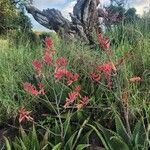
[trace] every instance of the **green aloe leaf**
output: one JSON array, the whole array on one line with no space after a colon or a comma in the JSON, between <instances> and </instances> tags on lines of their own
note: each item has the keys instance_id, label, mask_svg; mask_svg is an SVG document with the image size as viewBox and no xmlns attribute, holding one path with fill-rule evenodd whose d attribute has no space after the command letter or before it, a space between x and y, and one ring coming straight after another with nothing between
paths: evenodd
<instances>
[{"instance_id":1,"label":"green aloe leaf","mask_svg":"<svg viewBox=\"0 0 150 150\"><path fill-rule=\"evenodd\" d=\"M115 136L111 138L111 142L113 146L113 149L116 150L131 150L128 146L124 141L122 141L120 137Z\"/></svg>"},{"instance_id":2,"label":"green aloe leaf","mask_svg":"<svg viewBox=\"0 0 150 150\"><path fill-rule=\"evenodd\" d=\"M117 133L120 134L118 135L122 137L123 140L124 138L124 140L128 145L131 149L132 145L131 142L131 138L128 134L125 128L125 126L124 126L122 121L118 115L116 115L115 118L115 122Z\"/></svg>"},{"instance_id":3,"label":"green aloe leaf","mask_svg":"<svg viewBox=\"0 0 150 150\"><path fill-rule=\"evenodd\" d=\"M48 146L48 144L44 146L41 150L46 150Z\"/></svg>"},{"instance_id":4,"label":"green aloe leaf","mask_svg":"<svg viewBox=\"0 0 150 150\"><path fill-rule=\"evenodd\" d=\"M5 137L4 137L6 148L6 150L11 150L11 146L9 140Z\"/></svg>"},{"instance_id":5,"label":"green aloe leaf","mask_svg":"<svg viewBox=\"0 0 150 150\"><path fill-rule=\"evenodd\" d=\"M61 132L60 126L57 120L55 118L55 124L54 131L56 134L60 134ZM55 144L54 145L60 142L61 141L61 137L59 136L53 138L55 138Z\"/></svg>"},{"instance_id":6,"label":"green aloe leaf","mask_svg":"<svg viewBox=\"0 0 150 150\"><path fill-rule=\"evenodd\" d=\"M69 139L66 144L65 143L64 150L72 149L71 148L73 144L73 141L77 133L76 131Z\"/></svg>"},{"instance_id":7,"label":"green aloe leaf","mask_svg":"<svg viewBox=\"0 0 150 150\"><path fill-rule=\"evenodd\" d=\"M22 127L20 128L21 136L22 140L28 149L30 148L30 144L31 142L29 137L25 132L23 128Z\"/></svg>"},{"instance_id":8,"label":"green aloe leaf","mask_svg":"<svg viewBox=\"0 0 150 150\"><path fill-rule=\"evenodd\" d=\"M89 144L79 144L76 149L77 150L82 150L90 146Z\"/></svg>"},{"instance_id":9,"label":"green aloe leaf","mask_svg":"<svg viewBox=\"0 0 150 150\"><path fill-rule=\"evenodd\" d=\"M46 146L47 148L49 141L48 142L49 138L49 131L47 130L44 135L42 142L40 142L41 147L45 147Z\"/></svg>"},{"instance_id":10,"label":"green aloe leaf","mask_svg":"<svg viewBox=\"0 0 150 150\"><path fill-rule=\"evenodd\" d=\"M65 140L69 138L66 138L69 137L72 135L71 130L70 122L71 116L70 118L71 114L69 112L66 116L66 119L64 123L63 124L64 132ZM67 134L67 137L66 136Z\"/></svg>"},{"instance_id":11,"label":"green aloe leaf","mask_svg":"<svg viewBox=\"0 0 150 150\"><path fill-rule=\"evenodd\" d=\"M35 146L35 149L38 150L40 149L40 145L38 140L36 130L34 125L33 124L32 137L32 145Z\"/></svg>"},{"instance_id":12,"label":"green aloe leaf","mask_svg":"<svg viewBox=\"0 0 150 150\"><path fill-rule=\"evenodd\" d=\"M93 129L89 131L81 138L80 142L81 141L83 143L87 143L88 145L89 141L89 138L91 134L93 131Z\"/></svg>"},{"instance_id":13,"label":"green aloe leaf","mask_svg":"<svg viewBox=\"0 0 150 150\"><path fill-rule=\"evenodd\" d=\"M19 150L23 148L16 142L13 142L13 146L15 150Z\"/></svg>"},{"instance_id":14,"label":"green aloe leaf","mask_svg":"<svg viewBox=\"0 0 150 150\"><path fill-rule=\"evenodd\" d=\"M106 149L106 150L110 149L109 148L106 141L105 140L103 136L101 131L98 131L96 127L90 124L87 125L90 126L96 133L100 139L102 143Z\"/></svg>"},{"instance_id":15,"label":"green aloe leaf","mask_svg":"<svg viewBox=\"0 0 150 150\"><path fill-rule=\"evenodd\" d=\"M118 134L111 130L107 129L100 125L101 124L96 123L96 124L98 128L102 134L104 138L106 143L107 143L108 147L105 147L105 144L104 147L108 150L117 150L115 149L119 150L118 149L120 146L121 144L123 148L124 147L128 147L128 146L122 137ZM115 142L117 141L112 139L118 139L118 142L120 143Z\"/></svg>"},{"instance_id":16,"label":"green aloe leaf","mask_svg":"<svg viewBox=\"0 0 150 150\"><path fill-rule=\"evenodd\" d=\"M136 146L137 145L144 145L145 139L146 139L146 135L144 127L141 120L139 120L136 124L134 128L133 132L132 136L133 134L132 138L134 141Z\"/></svg>"},{"instance_id":17,"label":"green aloe leaf","mask_svg":"<svg viewBox=\"0 0 150 150\"><path fill-rule=\"evenodd\" d=\"M61 143L58 143L58 144L54 146L52 150L60 150L61 148Z\"/></svg>"},{"instance_id":18,"label":"green aloe leaf","mask_svg":"<svg viewBox=\"0 0 150 150\"><path fill-rule=\"evenodd\" d=\"M22 150L28 150L28 149L25 145L23 141L20 139L20 143L22 148Z\"/></svg>"}]
</instances>

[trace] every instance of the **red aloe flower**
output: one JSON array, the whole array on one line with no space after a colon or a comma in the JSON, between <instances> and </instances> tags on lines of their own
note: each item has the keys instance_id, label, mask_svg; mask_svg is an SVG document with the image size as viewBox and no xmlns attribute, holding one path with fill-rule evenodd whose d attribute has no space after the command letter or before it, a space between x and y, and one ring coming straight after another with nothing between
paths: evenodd
<instances>
[{"instance_id":1,"label":"red aloe flower","mask_svg":"<svg viewBox=\"0 0 150 150\"><path fill-rule=\"evenodd\" d=\"M111 73L112 68L110 64L111 63L105 63L102 65L100 65L97 67L100 71L108 73Z\"/></svg>"},{"instance_id":2,"label":"red aloe flower","mask_svg":"<svg viewBox=\"0 0 150 150\"><path fill-rule=\"evenodd\" d=\"M57 65L62 66L66 66L67 64L67 59L63 57L61 57L56 60Z\"/></svg>"},{"instance_id":3,"label":"red aloe flower","mask_svg":"<svg viewBox=\"0 0 150 150\"><path fill-rule=\"evenodd\" d=\"M28 121L33 121L33 118L30 116L31 112L32 111L28 111L23 107L18 110L19 114L19 123L23 122L27 120Z\"/></svg>"},{"instance_id":4,"label":"red aloe flower","mask_svg":"<svg viewBox=\"0 0 150 150\"><path fill-rule=\"evenodd\" d=\"M61 67L56 67L55 71L54 72L54 76L56 79L60 79L64 76L67 81L67 84L70 85L74 82L78 80L79 75L77 74L78 73L74 74L66 69L67 68Z\"/></svg>"},{"instance_id":5,"label":"red aloe flower","mask_svg":"<svg viewBox=\"0 0 150 150\"><path fill-rule=\"evenodd\" d=\"M75 87L75 91L78 92L82 91L81 90L81 86L79 85Z\"/></svg>"},{"instance_id":6,"label":"red aloe flower","mask_svg":"<svg viewBox=\"0 0 150 150\"><path fill-rule=\"evenodd\" d=\"M56 79L60 79L65 75L66 75L68 71L67 70L67 69L59 67L56 67L55 71L54 72L54 76Z\"/></svg>"},{"instance_id":7,"label":"red aloe flower","mask_svg":"<svg viewBox=\"0 0 150 150\"><path fill-rule=\"evenodd\" d=\"M93 73L90 74L91 79L92 79L98 82L101 78L100 74L97 74L93 72Z\"/></svg>"},{"instance_id":8,"label":"red aloe flower","mask_svg":"<svg viewBox=\"0 0 150 150\"><path fill-rule=\"evenodd\" d=\"M41 75L42 69L42 63L40 61L36 60L32 61L32 64L35 70L38 75Z\"/></svg>"},{"instance_id":9,"label":"red aloe flower","mask_svg":"<svg viewBox=\"0 0 150 150\"><path fill-rule=\"evenodd\" d=\"M34 86L31 84L27 82L23 84L23 87L25 91L31 94L36 96L40 94L39 93L35 87L36 86Z\"/></svg>"},{"instance_id":10,"label":"red aloe flower","mask_svg":"<svg viewBox=\"0 0 150 150\"><path fill-rule=\"evenodd\" d=\"M113 71L116 72L117 71L116 66L111 60L110 64Z\"/></svg>"},{"instance_id":11,"label":"red aloe flower","mask_svg":"<svg viewBox=\"0 0 150 150\"><path fill-rule=\"evenodd\" d=\"M108 49L110 48L110 43L108 38L104 38L101 32L98 36L98 40L102 46L103 48Z\"/></svg>"},{"instance_id":12,"label":"red aloe flower","mask_svg":"<svg viewBox=\"0 0 150 150\"><path fill-rule=\"evenodd\" d=\"M76 105L77 109L80 109L88 104L90 99L88 98L90 97L84 96L81 100L79 104Z\"/></svg>"},{"instance_id":13,"label":"red aloe flower","mask_svg":"<svg viewBox=\"0 0 150 150\"><path fill-rule=\"evenodd\" d=\"M46 51L43 57L45 63L50 64L52 64L53 60L53 58L49 55L50 54Z\"/></svg>"},{"instance_id":14,"label":"red aloe flower","mask_svg":"<svg viewBox=\"0 0 150 150\"><path fill-rule=\"evenodd\" d=\"M137 76L133 76L135 77L130 78L130 82L137 82L142 80L141 77Z\"/></svg>"},{"instance_id":15,"label":"red aloe flower","mask_svg":"<svg viewBox=\"0 0 150 150\"><path fill-rule=\"evenodd\" d=\"M109 63L105 63L102 65L98 66L98 69L103 72L106 79L109 87L111 88L112 84L111 77L111 73L113 69L113 68L112 64L108 62Z\"/></svg>"},{"instance_id":16,"label":"red aloe flower","mask_svg":"<svg viewBox=\"0 0 150 150\"><path fill-rule=\"evenodd\" d=\"M45 95L44 84L40 82L38 85L40 90L39 93L40 94Z\"/></svg>"},{"instance_id":17,"label":"red aloe flower","mask_svg":"<svg viewBox=\"0 0 150 150\"><path fill-rule=\"evenodd\" d=\"M45 41L46 48L50 49L53 45L53 40L51 38L47 37L46 36L44 43Z\"/></svg>"},{"instance_id":18,"label":"red aloe flower","mask_svg":"<svg viewBox=\"0 0 150 150\"><path fill-rule=\"evenodd\" d=\"M64 108L66 108L76 100L79 95L79 93L77 92L73 92L75 91L71 92L68 94L68 99L67 97L65 103Z\"/></svg>"},{"instance_id":19,"label":"red aloe flower","mask_svg":"<svg viewBox=\"0 0 150 150\"><path fill-rule=\"evenodd\" d=\"M74 82L78 80L79 76L79 74L75 73L77 74L72 74L71 72L67 72L66 76L67 78L67 84L70 85Z\"/></svg>"}]
</instances>

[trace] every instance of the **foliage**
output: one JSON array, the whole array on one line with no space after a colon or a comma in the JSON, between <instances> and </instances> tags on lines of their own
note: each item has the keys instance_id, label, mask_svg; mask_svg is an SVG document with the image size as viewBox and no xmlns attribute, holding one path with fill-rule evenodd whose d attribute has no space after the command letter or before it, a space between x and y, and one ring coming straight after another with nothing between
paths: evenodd
<instances>
[{"instance_id":1,"label":"foliage","mask_svg":"<svg viewBox=\"0 0 150 150\"><path fill-rule=\"evenodd\" d=\"M57 37L53 33L43 34L42 39L46 36L51 36L54 40L48 38L44 41L44 45L37 43L36 48L30 46L30 38L21 32L15 33L18 39L9 46L9 40L5 38L0 40L1 49L0 60L0 115L0 127L4 124L8 124L7 119L13 120L13 124L9 126L17 128L19 123L20 133L16 135L16 138L11 138L6 135L5 142L6 149L19 149L23 147L26 149L53 149L80 150L96 146L105 147L105 149L142 149L149 149L149 129L150 109L149 98L150 68L149 49L150 45L149 40L149 28L144 28L146 20L150 16L146 16L143 20L139 20L134 24L130 23L120 27L119 25L113 28L111 33L107 31L106 35L110 35L110 40L102 34L99 35L97 40L98 46L92 49L79 41L65 42ZM120 41L120 33L123 38ZM18 42L21 38L24 42ZM74 97L77 99L74 101ZM33 123L33 129L31 126Z\"/></svg>"},{"instance_id":2,"label":"foliage","mask_svg":"<svg viewBox=\"0 0 150 150\"><path fill-rule=\"evenodd\" d=\"M0 3L0 17L1 15L0 20L0 35L3 31L4 34L4 30L5 32L8 27L9 29L8 25L9 25L8 21L11 20L9 19L15 17L16 13L15 15L15 10L13 5L12 7L10 0L1 0Z\"/></svg>"},{"instance_id":3,"label":"foliage","mask_svg":"<svg viewBox=\"0 0 150 150\"><path fill-rule=\"evenodd\" d=\"M0 3L0 16L1 14L0 23L0 34L2 35L9 36L11 42L16 43L17 46L19 43L20 42L25 43L25 42L27 39L27 38L31 39L31 41L32 43L36 41L35 38L35 36L31 30L32 29L32 25L30 20L28 16L25 15L25 11L22 9L20 5L14 4L11 0L2 0ZM21 40L20 38L21 36ZM24 38L24 41L23 40Z\"/></svg>"},{"instance_id":4,"label":"foliage","mask_svg":"<svg viewBox=\"0 0 150 150\"><path fill-rule=\"evenodd\" d=\"M138 20L139 22L140 18L136 13L136 9L134 8L128 8L128 10L125 6L126 3L125 0L118 0L120 1L115 0L111 0L111 1L110 5L106 6L104 10L103 11L104 15L103 20L104 18L104 23L106 27L106 29L110 30L114 28L114 26L125 26L129 24L135 25Z\"/></svg>"},{"instance_id":5,"label":"foliage","mask_svg":"<svg viewBox=\"0 0 150 150\"><path fill-rule=\"evenodd\" d=\"M116 132L113 131L109 129L104 128L104 127L97 123L96 124L97 128L93 127L95 126L89 125L89 126L93 128L97 134L99 138L102 142L106 149L114 150L118 149L119 150L124 150L139 149L137 150L143 149L147 150L149 146L149 142L146 137L148 133L142 120L137 121L137 122L134 127L132 134L129 134L119 116L117 115L116 114L115 119Z\"/></svg>"},{"instance_id":6,"label":"foliage","mask_svg":"<svg viewBox=\"0 0 150 150\"><path fill-rule=\"evenodd\" d=\"M54 134L53 129L50 129L50 130L47 128L45 133L41 133L42 135L43 136L39 137L40 134L37 134L38 129L37 132L34 125L32 129L32 131L31 129L27 135L25 131L22 127L20 127L20 131L21 135L18 137L16 137L14 141L7 140L9 139L5 137L6 150L12 150L10 149L18 150L22 149L22 148L27 150L31 149L42 150L40 149L47 150L51 149L54 150L59 150L61 149L66 150L70 149L71 150L75 149L76 150L82 150L85 148L91 146L88 144L78 144L83 142L81 141L77 143L78 139L80 136L82 128L77 131L75 131L73 135L71 135L69 126L68 125L68 121L67 119L65 123L64 121L64 128L66 132L65 135L66 135L65 140L62 141L60 137L61 136L59 132L60 129L59 128L57 121L55 121L56 125L54 128L55 132ZM74 140L75 142L75 143L73 142ZM39 131L42 132L44 131ZM69 132L68 130L69 128Z\"/></svg>"}]
</instances>

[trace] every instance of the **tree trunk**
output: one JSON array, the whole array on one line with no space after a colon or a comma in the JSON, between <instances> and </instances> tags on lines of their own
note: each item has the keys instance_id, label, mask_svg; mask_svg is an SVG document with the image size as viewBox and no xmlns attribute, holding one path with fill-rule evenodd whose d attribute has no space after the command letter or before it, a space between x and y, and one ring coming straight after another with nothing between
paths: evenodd
<instances>
[{"instance_id":1,"label":"tree trunk","mask_svg":"<svg viewBox=\"0 0 150 150\"><path fill-rule=\"evenodd\" d=\"M35 20L45 27L51 30L53 30L57 33L62 37L68 39L77 38L79 37L90 44L92 44L94 43L93 36L92 34L96 32L96 33L101 31L100 28L98 16L97 6L99 5L99 0L77 0L77 2L73 10L73 14L70 14L71 18L72 21L70 21L64 17L62 15L60 11L55 9L49 9L41 11L35 7L31 5L27 5L25 6L27 11L33 16Z\"/></svg>"}]
</instances>

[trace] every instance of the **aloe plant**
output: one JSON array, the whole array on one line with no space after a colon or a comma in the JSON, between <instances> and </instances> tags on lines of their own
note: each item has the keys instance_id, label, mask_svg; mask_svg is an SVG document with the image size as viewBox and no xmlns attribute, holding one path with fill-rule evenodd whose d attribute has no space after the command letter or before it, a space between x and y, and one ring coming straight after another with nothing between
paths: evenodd
<instances>
[{"instance_id":1,"label":"aloe plant","mask_svg":"<svg viewBox=\"0 0 150 150\"><path fill-rule=\"evenodd\" d=\"M6 150L51 150L82 150L90 146L87 141L88 141L91 131L87 132L84 136L82 133L83 130L87 122L87 120L85 120L83 124L75 130L71 131L70 124L70 119L68 118L63 124L64 131L63 140L62 138L59 122L60 121L55 120L55 126L51 130L47 129L44 135L45 136L43 136L39 138L35 127L34 125L31 131L27 134L23 128L21 126L20 131L21 135L18 137L16 137L14 141L9 140L8 138L4 137L5 142L5 146ZM84 138L81 137L83 136Z\"/></svg>"},{"instance_id":2,"label":"aloe plant","mask_svg":"<svg viewBox=\"0 0 150 150\"><path fill-rule=\"evenodd\" d=\"M146 138L146 131L144 126L141 120L138 121L135 125L131 135L129 135L121 119L117 114L115 117L115 120L116 132L113 131L109 129L107 129L98 123L95 123L96 126L94 126L90 124L89 125L96 133L103 144L103 145L106 149L107 150L148 150L148 146Z\"/></svg>"},{"instance_id":3,"label":"aloe plant","mask_svg":"<svg viewBox=\"0 0 150 150\"><path fill-rule=\"evenodd\" d=\"M5 136L4 140L5 139L6 150L13 150L11 149L18 150L27 150L31 149L36 150L48 150L50 148L50 144L48 140L49 138L49 133L46 131L45 135L44 135L42 140L39 140L37 134L35 127L33 125L32 131L30 131L27 135L25 131L21 126L20 131L21 135L20 137L16 137L14 141L13 142L8 140Z\"/></svg>"}]
</instances>

